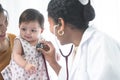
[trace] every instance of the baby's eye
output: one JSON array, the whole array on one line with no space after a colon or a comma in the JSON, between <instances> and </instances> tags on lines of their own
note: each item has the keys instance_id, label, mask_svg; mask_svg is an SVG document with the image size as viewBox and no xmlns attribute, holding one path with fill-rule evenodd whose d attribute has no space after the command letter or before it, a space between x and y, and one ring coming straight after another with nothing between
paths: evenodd
<instances>
[{"instance_id":1,"label":"baby's eye","mask_svg":"<svg viewBox=\"0 0 120 80\"><path fill-rule=\"evenodd\" d=\"M25 31L27 29L23 28L21 30Z\"/></svg>"},{"instance_id":2,"label":"baby's eye","mask_svg":"<svg viewBox=\"0 0 120 80\"><path fill-rule=\"evenodd\" d=\"M30 30L33 32L37 32L37 30Z\"/></svg>"}]
</instances>

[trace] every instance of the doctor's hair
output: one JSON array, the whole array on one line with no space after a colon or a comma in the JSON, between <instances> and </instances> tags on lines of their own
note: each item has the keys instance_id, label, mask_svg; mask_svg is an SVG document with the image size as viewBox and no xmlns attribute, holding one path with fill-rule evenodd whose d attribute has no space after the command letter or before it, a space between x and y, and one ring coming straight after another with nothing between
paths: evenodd
<instances>
[{"instance_id":1,"label":"doctor's hair","mask_svg":"<svg viewBox=\"0 0 120 80\"><path fill-rule=\"evenodd\" d=\"M0 4L0 14L4 14L5 15L7 19L6 19L8 23L8 16L9 18L7 10L5 10L2 6L2 4Z\"/></svg>"},{"instance_id":2,"label":"doctor's hair","mask_svg":"<svg viewBox=\"0 0 120 80\"><path fill-rule=\"evenodd\" d=\"M0 13L3 13L4 11L4 10L1 4L0 5Z\"/></svg>"},{"instance_id":3,"label":"doctor's hair","mask_svg":"<svg viewBox=\"0 0 120 80\"><path fill-rule=\"evenodd\" d=\"M88 2L86 5L84 5L78 0L51 0L48 5L47 12L48 10L48 17L50 17L54 20L55 24L58 24L59 22L59 18L62 18L66 24L70 24L74 26L72 27L82 30L84 30L88 27L89 21L93 20L95 16L95 12L93 8L90 3L90 0Z\"/></svg>"},{"instance_id":4,"label":"doctor's hair","mask_svg":"<svg viewBox=\"0 0 120 80\"><path fill-rule=\"evenodd\" d=\"M25 12L24 10L20 16L19 21L19 25L23 22L37 21L38 21L39 24L42 29L44 28L44 17L38 10L34 9L26 9Z\"/></svg>"}]
</instances>

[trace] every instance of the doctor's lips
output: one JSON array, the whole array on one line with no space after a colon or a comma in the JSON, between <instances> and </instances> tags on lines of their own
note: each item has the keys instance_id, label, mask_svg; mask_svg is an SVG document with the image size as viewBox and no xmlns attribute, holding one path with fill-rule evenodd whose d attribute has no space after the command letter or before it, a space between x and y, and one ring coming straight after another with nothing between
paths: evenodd
<instances>
[{"instance_id":1,"label":"doctor's lips","mask_svg":"<svg viewBox=\"0 0 120 80\"><path fill-rule=\"evenodd\" d=\"M50 48L46 45L42 43L38 43L36 46L36 50L37 48L41 48L45 50L45 51L49 51Z\"/></svg>"}]
</instances>

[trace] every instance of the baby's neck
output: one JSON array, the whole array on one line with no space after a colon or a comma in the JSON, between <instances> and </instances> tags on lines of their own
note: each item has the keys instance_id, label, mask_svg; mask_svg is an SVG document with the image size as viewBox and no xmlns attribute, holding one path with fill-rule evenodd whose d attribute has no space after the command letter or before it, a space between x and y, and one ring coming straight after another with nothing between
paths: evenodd
<instances>
[{"instance_id":1,"label":"baby's neck","mask_svg":"<svg viewBox=\"0 0 120 80\"><path fill-rule=\"evenodd\" d=\"M38 40L33 40L35 41L29 41L30 45L32 46L36 46L36 45L38 42Z\"/></svg>"}]
</instances>

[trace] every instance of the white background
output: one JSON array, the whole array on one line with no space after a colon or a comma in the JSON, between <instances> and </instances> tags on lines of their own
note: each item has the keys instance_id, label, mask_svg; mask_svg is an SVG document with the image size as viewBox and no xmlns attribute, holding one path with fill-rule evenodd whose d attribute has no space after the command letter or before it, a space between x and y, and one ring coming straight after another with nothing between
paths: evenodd
<instances>
[{"instance_id":1,"label":"white background","mask_svg":"<svg viewBox=\"0 0 120 80\"><path fill-rule=\"evenodd\" d=\"M118 41L120 41L120 34L119 36L120 32L120 0L92 0L92 4L95 9L96 13L96 17L93 22L96 28L97 28L106 33ZM44 34L46 35L43 35L47 37L49 33L49 25L47 21L47 5L49 1L50 0L0 0L0 2L7 11L8 11L9 15L9 23L8 32L10 32L18 35L19 34L18 21L19 17L23 10L27 9L28 8L34 8L38 9L41 13L43 13L44 16L46 21L45 22L45 30Z\"/></svg>"},{"instance_id":2,"label":"white background","mask_svg":"<svg viewBox=\"0 0 120 80\"><path fill-rule=\"evenodd\" d=\"M92 0L92 4L95 9L96 15L95 19L90 23L95 25L95 27L104 32L107 34L112 37L119 42L120 42L120 0ZM44 38L48 39L46 40L51 40L51 41L53 40L52 36L49 31L49 25L47 19L47 5L49 1L50 0L0 0L0 2L7 11L8 11L9 15L9 26L7 32L13 33L17 35L19 34L18 20L20 15L25 9L30 8L34 8L38 10L44 15L45 19L45 30L43 34ZM53 77L54 79L52 80L56 80L56 78L54 72L51 71L53 70L49 70L52 72L49 73L54 75ZM63 51L64 53L64 50Z\"/></svg>"}]
</instances>

